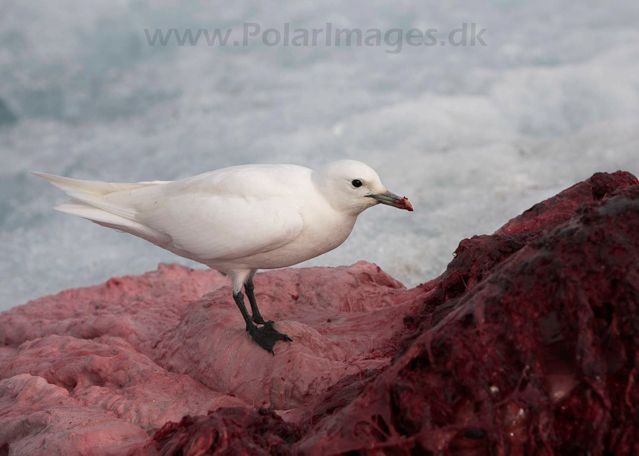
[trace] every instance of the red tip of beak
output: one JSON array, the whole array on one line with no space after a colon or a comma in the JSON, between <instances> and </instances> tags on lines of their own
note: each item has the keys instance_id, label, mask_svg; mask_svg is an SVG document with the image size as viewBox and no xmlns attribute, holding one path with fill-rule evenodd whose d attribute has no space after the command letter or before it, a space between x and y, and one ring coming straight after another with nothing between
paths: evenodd
<instances>
[{"instance_id":1,"label":"red tip of beak","mask_svg":"<svg viewBox=\"0 0 639 456\"><path fill-rule=\"evenodd\" d=\"M412 212L413 210L413 208L411 204L407 199L408 198L404 197L400 200L398 208L399 207L405 209Z\"/></svg>"}]
</instances>

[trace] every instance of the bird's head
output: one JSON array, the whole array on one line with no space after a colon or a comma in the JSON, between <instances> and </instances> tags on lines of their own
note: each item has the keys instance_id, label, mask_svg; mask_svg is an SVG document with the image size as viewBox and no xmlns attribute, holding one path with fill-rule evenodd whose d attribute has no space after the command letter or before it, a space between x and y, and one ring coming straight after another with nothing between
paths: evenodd
<instances>
[{"instance_id":1,"label":"bird's head","mask_svg":"<svg viewBox=\"0 0 639 456\"><path fill-rule=\"evenodd\" d=\"M400 197L388 191L382 183L377 173L371 168L365 164L354 160L342 160L329 164L313 174L313 182L335 210L357 215L368 208L381 203L413 212L412 206L405 197Z\"/></svg>"}]
</instances>

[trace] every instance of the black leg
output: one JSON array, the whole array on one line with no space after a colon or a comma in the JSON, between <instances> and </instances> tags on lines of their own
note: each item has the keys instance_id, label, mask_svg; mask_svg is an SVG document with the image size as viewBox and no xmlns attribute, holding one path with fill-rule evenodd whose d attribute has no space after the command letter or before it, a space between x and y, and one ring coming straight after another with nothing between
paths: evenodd
<instances>
[{"instance_id":1,"label":"black leg","mask_svg":"<svg viewBox=\"0 0 639 456\"><path fill-rule=\"evenodd\" d=\"M266 322L262 328L258 327L254 324L249 315L244 303L244 297L242 293L238 292L233 294L234 300L241 312L246 324L246 329L257 344L274 355L273 348L276 342L280 340L292 342L292 339L286 335L278 332L273 326L273 322Z\"/></svg>"},{"instance_id":2,"label":"black leg","mask_svg":"<svg viewBox=\"0 0 639 456\"><path fill-rule=\"evenodd\" d=\"M245 284L245 290L251 306L252 312L252 318L253 322L257 323L262 325L267 323L263 318L259 310L254 293L254 284L250 278ZM271 320L270 323L274 323Z\"/></svg>"},{"instance_id":3,"label":"black leg","mask_svg":"<svg viewBox=\"0 0 639 456\"><path fill-rule=\"evenodd\" d=\"M239 292L237 294L233 292L233 297L235 302L239 309L246 323L246 331L250 331L251 327L255 327L245 306L243 293Z\"/></svg>"}]
</instances>

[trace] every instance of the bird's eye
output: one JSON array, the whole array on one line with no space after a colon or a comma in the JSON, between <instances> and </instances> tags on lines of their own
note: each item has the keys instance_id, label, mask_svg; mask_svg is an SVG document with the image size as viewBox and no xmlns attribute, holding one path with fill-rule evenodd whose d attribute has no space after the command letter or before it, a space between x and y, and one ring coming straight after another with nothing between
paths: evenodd
<instances>
[{"instance_id":1,"label":"bird's eye","mask_svg":"<svg viewBox=\"0 0 639 456\"><path fill-rule=\"evenodd\" d=\"M352 181L352 185L357 188L357 187L361 187L363 185L361 181L357 179L356 179Z\"/></svg>"}]
</instances>

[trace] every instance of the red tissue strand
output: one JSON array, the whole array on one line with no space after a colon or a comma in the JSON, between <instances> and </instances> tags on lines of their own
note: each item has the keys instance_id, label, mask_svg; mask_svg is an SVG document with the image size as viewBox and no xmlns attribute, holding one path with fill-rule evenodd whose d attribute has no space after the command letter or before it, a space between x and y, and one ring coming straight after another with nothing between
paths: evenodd
<instances>
[{"instance_id":1,"label":"red tissue strand","mask_svg":"<svg viewBox=\"0 0 639 456\"><path fill-rule=\"evenodd\" d=\"M252 410L240 407L221 409L207 416L185 417L178 423L169 422L156 432L153 441L143 450L138 453L189 456L209 454L234 455L293 455L292 444L300 439L299 429L295 425L286 423L278 416L264 409Z\"/></svg>"}]
</instances>

